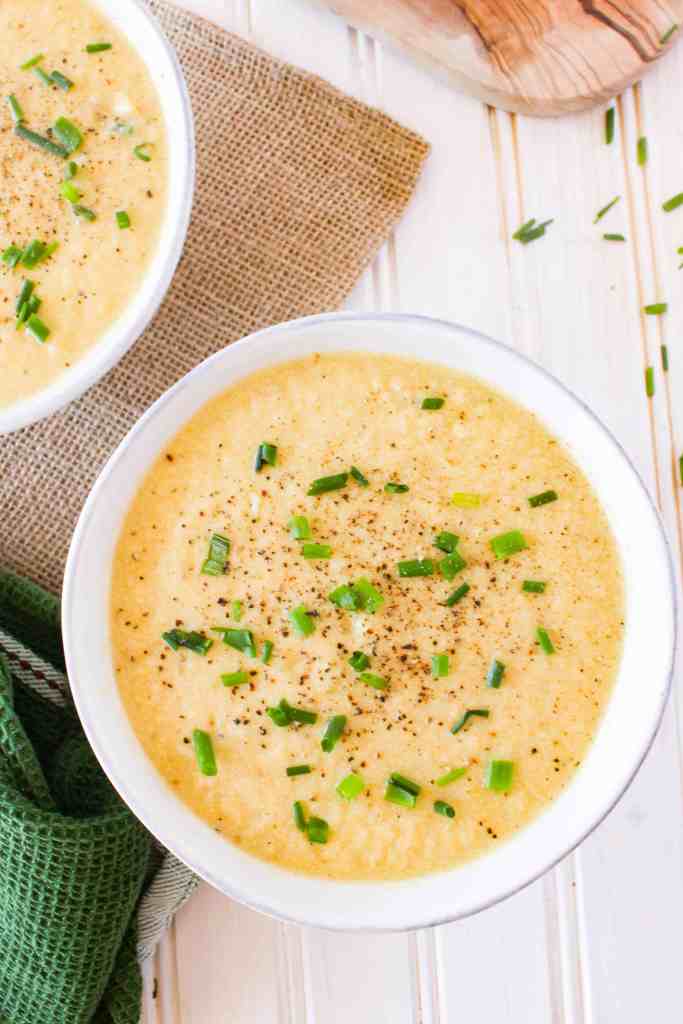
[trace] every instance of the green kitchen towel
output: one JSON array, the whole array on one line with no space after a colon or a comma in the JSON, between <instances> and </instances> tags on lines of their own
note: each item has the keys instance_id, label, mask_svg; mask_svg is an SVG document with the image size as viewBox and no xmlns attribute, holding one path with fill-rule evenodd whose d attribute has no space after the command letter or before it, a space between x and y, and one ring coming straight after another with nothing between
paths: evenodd
<instances>
[{"instance_id":1,"label":"green kitchen towel","mask_svg":"<svg viewBox=\"0 0 683 1024\"><path fill-rule=\"evenodd\" d=\"M0 1023L9 1024L138 1024L142 989L139 963L151 953L159 936L196 882L190 871L160 848L114 792L89 748L72 705L61 652L58 600L28 581L0 571Z\"/></svg>"}]
</instances>

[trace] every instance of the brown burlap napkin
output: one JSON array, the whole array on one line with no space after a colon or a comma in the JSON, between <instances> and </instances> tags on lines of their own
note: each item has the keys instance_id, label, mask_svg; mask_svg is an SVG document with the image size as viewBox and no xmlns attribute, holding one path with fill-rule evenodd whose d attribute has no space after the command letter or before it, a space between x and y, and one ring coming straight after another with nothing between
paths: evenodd
<instances>
[{"instance_id":1,"label":"brown burlap napkin","mask_svg":"<svg viewBox=\"0 0 683 1024\"><path fill-rule=\"evenodd\" d=\"M0 440L1 564L58 591L68 546L81 506L101 466L137 418L164 390L213 351L255 329L279 321L339 307L409 201L428 150L427 143L386 116L342 94L318 78L272 58L242 40L159 0L150 1L185 70L196 121L197 177L195 205L184 254L171 289L155 320L123 361L82 398L51 418Z\"/></svg>"}]
</instances>

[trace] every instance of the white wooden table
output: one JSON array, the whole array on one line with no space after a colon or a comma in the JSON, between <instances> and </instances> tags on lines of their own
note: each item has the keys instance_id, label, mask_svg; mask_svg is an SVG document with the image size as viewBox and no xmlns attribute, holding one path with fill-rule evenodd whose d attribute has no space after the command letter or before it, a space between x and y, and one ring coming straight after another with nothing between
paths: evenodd
<instances>
[{"instance_id":1,"label":"white wooden table","mask_svg":"<svg viewBox=\"0 0 683 1024\"><path fill-rule=\"evenodd\" d=\"M303 0L184 0L186 5L296 65L312 70L421 132L434 150L407 215L349 301L351 309L412 311L453 319L504 340L541 363L584 398L616 433L656 496L680 567L682 498L674 467L683 444L683 275L675 249L683 243L683 211L662 214L660 202L683 189L683 118L680 113L683 41L617 104L617 138L610 147L603 143L603 110L555 121L539 121L495 112L437 82L415 66ZM683 1008L683 823L679 696L669 707L653 750L628 793L603 825L557 869L504 904L461 923L413 934L369 937L329 933L282 924L245 909L204 886L179 915L146 975L145 1024L498 1024L666 1024L681 1019ZM526 247L510 240L511 233L530 216L556 219L545 238ZM639 307L661 299L671 303L666 317L643 317ZM647 135L651 157L644 169L636 165L636 139ZM599 225L592 224L596 211L617 193L623 198ZM648 401L643 383L646 365L655 366L656 395ZM626 234L627 244L605 242L604 230ZM668 344L670 373L662 374L660 345Z\"/></svg>"}]
</instances>

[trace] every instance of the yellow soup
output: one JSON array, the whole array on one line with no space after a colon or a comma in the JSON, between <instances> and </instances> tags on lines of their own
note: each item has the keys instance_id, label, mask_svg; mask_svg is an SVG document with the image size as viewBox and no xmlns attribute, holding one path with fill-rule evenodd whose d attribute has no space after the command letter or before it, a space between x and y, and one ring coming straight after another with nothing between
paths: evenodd
<instances>
[{"instance_id":1,"label":"yellow soup","mask_svg":"<svg viewBox=\"0 0 683 1024\"><path fill-rule=\"evenodd\" d=\"M46 387L88 351L119 316L136 291L156 246L166 203L167 159L165 133L159 100L142 59L106 18L83 0L2 0L0 7L0 156L2 160L2 187L0 195L0 349L0 407L7 406ZM33 283L32 304L17 320L17 302L26 279ZM45 150L27 131L58 147L58 151ZM93 44L110 44L109 48L87 52ZM39 248L26 251L33 241Z\"/></svg>"},{"instance_id":2,"label":"yellow soup","mask_svg":"<svg viewBox=\"0 0 683 1024\"><path fill-rule=\"evenodd\" d=\"M124 705L144 749L176 794L219 833L252 854L296 871L340 879L399 878L447 868L490 850L531 820L558 795L581 763L599 721L617 671L623 634L623 597L619 558L604 514L585 477L568 454L532 414L477 380L426 362L363 354L313 356L254 374L207 405L178 433L147 476L129 510L116 550L111 602L113 658ZM262 441L277 448L266 450L254 465ZM271 658L264 664L265 642L273 643ZM311 488L314 479L341 476Z\"/></svg>"}]
</instances>

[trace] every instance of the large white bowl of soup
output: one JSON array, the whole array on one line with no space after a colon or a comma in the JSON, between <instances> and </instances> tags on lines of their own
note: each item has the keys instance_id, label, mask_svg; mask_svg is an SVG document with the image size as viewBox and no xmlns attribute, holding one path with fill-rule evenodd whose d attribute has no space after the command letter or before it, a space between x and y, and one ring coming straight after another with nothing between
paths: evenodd
<instances>
[{"instance_id":1,"label":"large white bowl of soup","mask_svg":"<svg viewBox=\"0 0 683 1024\"><path fill-rule=\"evenodd\" d=\"M503 899L548 869L593 829L622 794L650 746L662 714L672 671L675 616L670 556L656 510L624 451L587 408L545 371L506 347L463 327L420 317L339 314L308 318L261 331L210 357L165 394L141 419L106 465L84 507L70 550L62 608L68 672L84 729L114 787L155 836L213 886L259 910L308 924L347 929L405 929L458 919Z\"/></svg>"},{"instance_id":2,"label":"large white bowl of soup","mask_svg":"<svg viewBox=\"0 0 683 1024\"><path fill-rule=\"evenodd\" d=\"M0 433L11 431L47 416L81 393L114 365L142 332L160 304L175 269L187 231L194 181L194 145L191 109L178 61L146 4L133 0L5 0L0 6L0 74L4 83L0 119L0 152L3 162L3 197L0 208Z\"/></svg>"}]
</instances>

